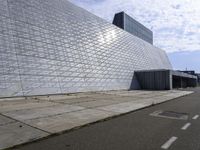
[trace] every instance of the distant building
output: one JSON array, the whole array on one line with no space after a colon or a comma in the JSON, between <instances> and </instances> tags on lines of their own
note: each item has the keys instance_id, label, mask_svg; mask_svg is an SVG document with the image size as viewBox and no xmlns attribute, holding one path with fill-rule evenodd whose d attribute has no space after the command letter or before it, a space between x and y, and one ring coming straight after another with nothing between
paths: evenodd
<instances>
[{"instance_id":1,"label":"distant building","mask_svg":"<svg viewBox=\"0 0 200 150\"><path fill-rule=\"evenodd\" d=\"M185 71L180 71L182 72L193 75L196 75L195 71L191 70L187 70Z\"/></svg>"},{"instance_id":2,"label":"distant building","mask_svg":"<svg viewBox=\"0 0 200 150\"><path fill-rule=\"evenodd\" d=\"M113 22L113 24L126 31L134 35L135 36L139 37L141 39L145 40L145 41L150 43L153 44L153 32L137 21L125 13L124 12L120 12L120 13L115 14Z\"/></svg>"},{"instance_id":3,"label":"distant building","mask_svg":"<svg viewBox=\"0 0 200 150\"><path fill-rule=\"evenodd\" d=\"M200 73L196 74L197 76L198 83L200 86Z\"/></svg>"},{"instance_id":4,"label":"distant building","mask_svg":"<svg viewBox=\"0 0 200 150\"><path fill-rule=\"evenodd\" d=\"M200 74L199 73L195 73L195 71L193 70L188 70L184 71L179 71L185 73L192 75L197 76L197 81L200 86Z\"/></svg>"}]
</instances>

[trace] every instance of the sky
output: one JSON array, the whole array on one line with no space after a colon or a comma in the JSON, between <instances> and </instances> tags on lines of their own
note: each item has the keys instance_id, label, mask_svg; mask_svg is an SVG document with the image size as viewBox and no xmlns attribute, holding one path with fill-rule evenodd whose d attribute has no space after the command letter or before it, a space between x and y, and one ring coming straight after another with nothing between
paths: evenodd
<instances>
[{"instance_id":1,"label":"sky","mask_svg":"<svg viewBox=\"0 0 200 150\"><path fill-rule=\"evenodd\" d=\"M122 11L124 11L135 19L143 24L148 28L152 30L154 34L154 45L166 51L172 64L174 69L177 70L194 70L200 73L200 0L69 0L73 3L79 6L108 21L108 22L112 22L115 13Z\"/></svg>"}]
</instances>

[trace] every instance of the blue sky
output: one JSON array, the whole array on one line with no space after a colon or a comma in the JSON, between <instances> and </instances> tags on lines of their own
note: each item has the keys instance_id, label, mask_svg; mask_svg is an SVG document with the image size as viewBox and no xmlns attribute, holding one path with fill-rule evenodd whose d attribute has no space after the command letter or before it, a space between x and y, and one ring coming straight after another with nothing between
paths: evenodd
<instances>
[{"instance_id":1,"label":"blue sky","mask_svg":"<svg viewBox=\"0 0 200 150\"><path fill-rule=\"evenodd\" d=\"M200 72L200 0L69 0L73 3L79 6L84 8L98 16L110 22L112 22L113 17L116 12L124 11L125 12L143 24L154 32L154 45L166 51L171 61L174 68L175 69L185 70L187 68L188 70L192 69Z\"/></svg>"}]
</instances>

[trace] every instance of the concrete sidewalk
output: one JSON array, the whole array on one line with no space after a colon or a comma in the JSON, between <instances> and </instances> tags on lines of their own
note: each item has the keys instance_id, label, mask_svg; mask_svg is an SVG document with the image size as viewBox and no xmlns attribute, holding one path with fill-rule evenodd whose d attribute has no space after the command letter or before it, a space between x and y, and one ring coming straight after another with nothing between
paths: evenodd
<instances>
[{"instance_id":1,"label":"concrete sidewalk","mask_svg":"<svg viewBox=\"0 0 200 150\"><path fill-rule=\"evenodd\" d=\"M29 142L57 133L62 133L62 132L91 123L111 117L119 115L139 109L155 104L161 103L178 97L187 95L193 93L188 91L178 91L174 90L168 91L140 91L113 91L103 92L83 93L63 95L42 96L32 97L23 97L4 99L0 99L0 149L4 149L10 147L20 144Z\"/></svg>"}]
</instances>

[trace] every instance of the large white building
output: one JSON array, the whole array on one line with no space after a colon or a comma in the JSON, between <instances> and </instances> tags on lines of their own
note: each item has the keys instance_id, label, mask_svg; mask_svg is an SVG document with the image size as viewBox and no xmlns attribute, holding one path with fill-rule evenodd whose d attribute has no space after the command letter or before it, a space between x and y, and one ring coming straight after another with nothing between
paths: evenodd
<instances>
[{"instance_id":1,"label":"large white building","mask_svg":"<svg viewBox=\"0 0 200 150\"><path fill-rule=\"evenodd\" d=\"M129 89L131 88L135 89L139 88L138 83L134 76L134 70L164 69L173 69L165 52L162 50L144 41L121 29L92 14L83 9L76 6L66 0L0 0L0 97L5 97L27 95L36 95L64 93L106 90Z\"/></svg>"}]
</instances>

